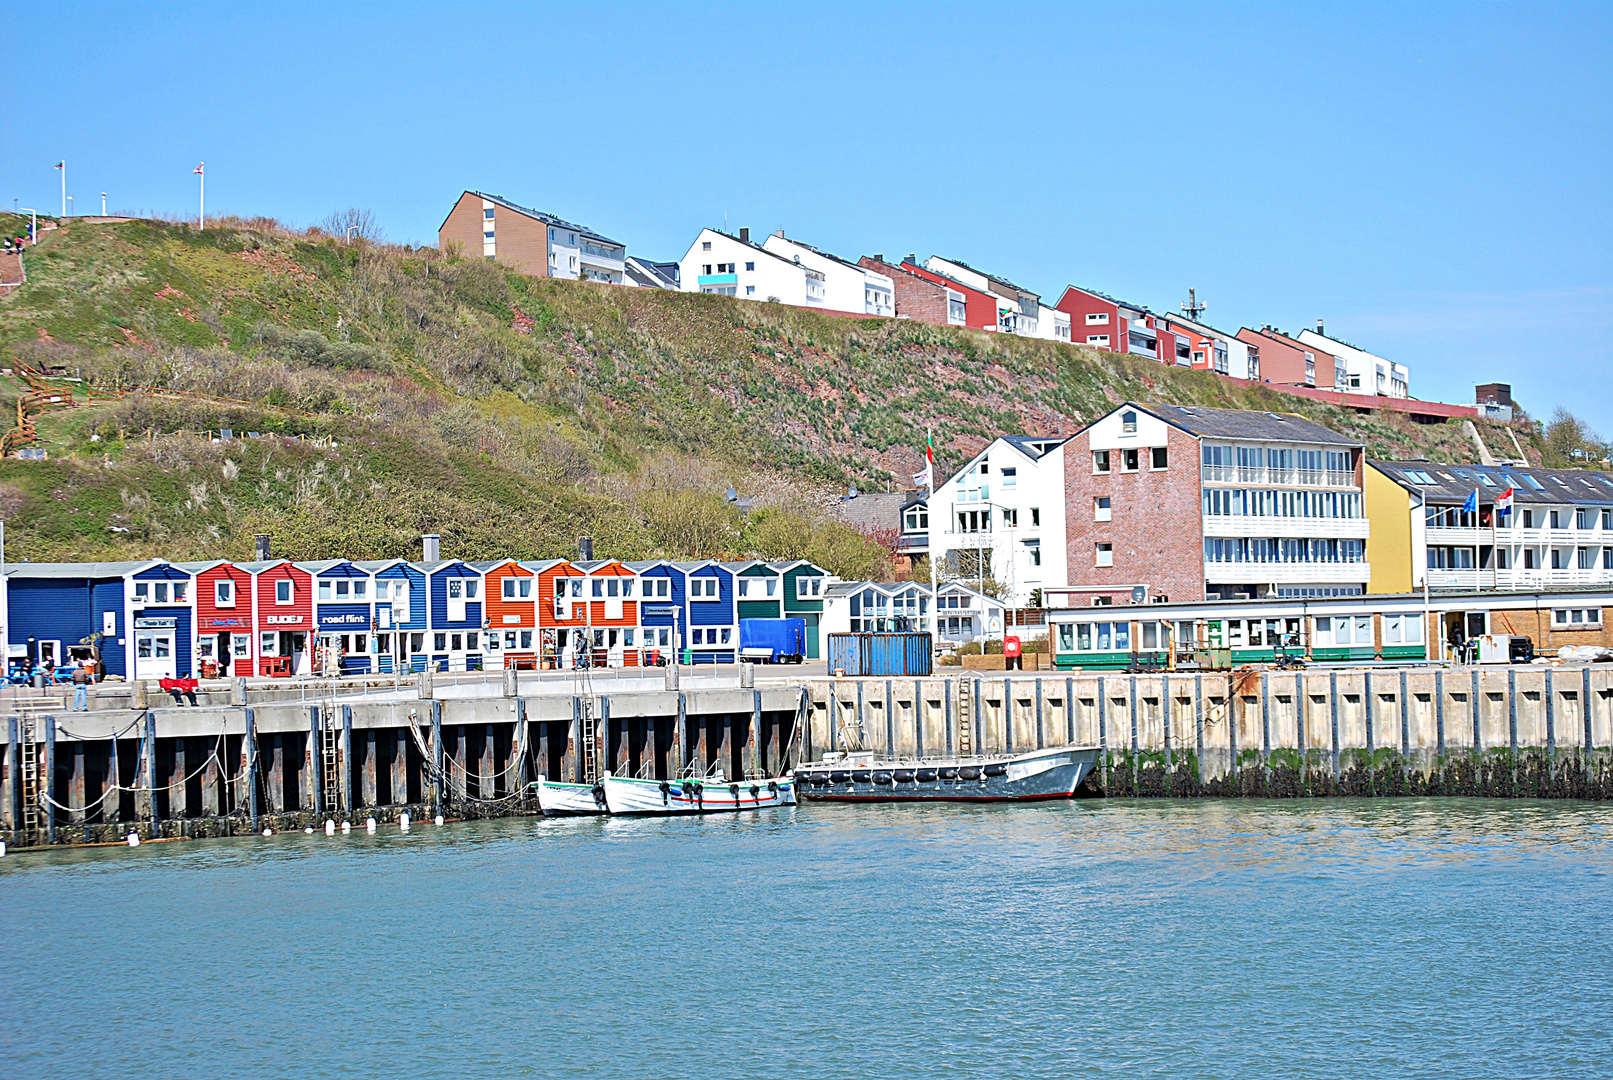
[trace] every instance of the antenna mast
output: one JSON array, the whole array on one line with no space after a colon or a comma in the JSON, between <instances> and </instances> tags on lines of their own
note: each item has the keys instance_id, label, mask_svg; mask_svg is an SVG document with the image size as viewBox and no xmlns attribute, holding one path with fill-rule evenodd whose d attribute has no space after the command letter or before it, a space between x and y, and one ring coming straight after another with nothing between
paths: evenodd
<instances>
[{"instance_id":1,"label":"antenna mast","mask_svg":"<svg viewBox=\"0 0 1613 1080\"><path fill-rule=\"evenodd\" d=\"M1197 301L1195 289L1190 286L1188 300L1182 307L1183 312L1191 319L1197 321L1203 312L1207 309L1207 305Z\"/></svg>"}]
</instances>

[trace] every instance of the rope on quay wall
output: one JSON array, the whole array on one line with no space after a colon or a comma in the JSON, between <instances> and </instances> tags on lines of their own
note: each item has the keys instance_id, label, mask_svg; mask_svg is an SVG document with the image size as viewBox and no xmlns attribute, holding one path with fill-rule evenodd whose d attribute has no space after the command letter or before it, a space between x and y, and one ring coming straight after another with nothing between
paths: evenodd
<instances>
[{"instance_id":1,"label":"rope on quay wall","mask_svg":"<svg viewBox=\"0 0 1613 1080\"><path fill-rule=\"evenodd\" d=\"M140 793L150 790L153 785L131 785L113 784L107 785L101 796L81 807L72 807L59 803L50 796L47 788L42 788L39 794L41 800L60 810L70 813L82 812L86 813L106 800L109 796L123 792ZM219 756L219 741L225 737L222 733L217 737L213 750L195 771L177 781L171 780L162 786L170 788L179 785L184 785L200 774L210 765L216 763L222 771L226 768ZM137 756L135 769L139 770L144 754L143 748ZM231 811L227 816L233 816L236 811ZM233 779L226 783L235 783Z\"/></svg>"},{"instance_id":2,"label":"rope on quay wall","mask_svg":"<svg viewBox=\"0 0 1613 1080\"><path fill-rule=\"evenodd\" d=\"M469 796L467 784L463 782L456 783L451 775L453 768L457 768L468 782L470 771L454 760L452 756L444 755L444 759L451 767L448 775L439 775L434 765L434 755L418 727L416 710L411 709L408 715L408 727L422 756L422 767L427 778L434 780L449 793L457 793L460 800L485 805L495 805L509 802L521 797L522 792L514 792L503 797L488 799ZM521 738L506 768L488 776L489 780L496 780L516 770L527 749L527 725L523 725Z\"/></svg>"}]
</instances>

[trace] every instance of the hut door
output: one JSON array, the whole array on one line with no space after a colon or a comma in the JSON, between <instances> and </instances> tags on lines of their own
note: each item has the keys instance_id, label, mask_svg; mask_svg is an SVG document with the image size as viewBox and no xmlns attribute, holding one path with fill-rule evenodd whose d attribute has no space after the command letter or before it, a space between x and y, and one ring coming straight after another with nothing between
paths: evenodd
<instances>
[{"instance_id":1,"label":"hut door","mask_svg":"<svg viewBox=\"0 0 1613 1080\"><path fill-rule=\"evenodd\" d=\"M446 583L447 589L447 621L455 623L465 622L466 614L465 580L458 578L449 578Z\"/></svg>"},{"instance_id":2,"label":"hut door","mask_svg":"<svg viewBox=\"0 0 1613 1080\"><path fill-rule=\"evenodd\" d=\"M174 631L170 629L142 630L136 632L136 678L147 679L174 678L177 672L174 644Z\"/></svg>"}]
</instances>

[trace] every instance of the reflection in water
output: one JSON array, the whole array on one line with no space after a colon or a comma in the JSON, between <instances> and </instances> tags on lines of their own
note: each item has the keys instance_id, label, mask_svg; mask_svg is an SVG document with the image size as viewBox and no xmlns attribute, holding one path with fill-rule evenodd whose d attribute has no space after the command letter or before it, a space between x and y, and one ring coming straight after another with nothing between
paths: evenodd
<instances>
[{"instance_id":1,"label":"reflection in water","mask_svg":"<svg viewBox=\"0 0 1613 1080\"><path fill-rule=\"evenodd\" d=\"M1613 1048L1606 1003L1613 981L1598 955L1613 908L1613 806L1442 799L801 808L732 818L518 820L337 835L316 834L8 855L0 863L0 983L9 1074L332 1076L381 1072L620 1076L667 1074L1066 1076L1074 1072L1337 1075L1494 1074L1501 1059L1547 1073L1586 1073Z\"/></svg>"}]
</instances>

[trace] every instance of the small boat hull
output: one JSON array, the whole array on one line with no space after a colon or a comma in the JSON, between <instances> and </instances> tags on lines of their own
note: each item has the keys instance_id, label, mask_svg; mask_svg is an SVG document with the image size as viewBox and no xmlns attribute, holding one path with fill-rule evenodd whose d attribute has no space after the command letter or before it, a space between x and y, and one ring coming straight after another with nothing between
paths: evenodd
<instances>
[{"instance_id":1,"label":"small boat hull","mask_svg":"<svg viewBox=\"0 0 1613 1080\"><path fill-rule=\"evenodd\" d=\"M607 813L596 785L589 784L557 782L540 778L537 785L539 807L546 816L597 815Z\"/></svg>"},{"instance_id":2,"label":"small boat hull","mask_svg":"<svg viewBox=\"0 0 1613 1080\"><path fill-rule=\"evenodd\" d=\"M794 771L802 799L857 802L888 801L1026 801L1069 798L1096 766L1100 750L1093 747L1064 747L1011 756L935 759L918 762L838 761L800 766Z\"/></svg>"},{"instance_id":3,"label":"small boat hull","mask_svg":"<svg viewBox=\"0 0 1613 1080\"><path fill-rule=\"evenodd\" d=\"M687 814L733 812L796 804L796 783L787 777L740 781L685 779L659 781L606 775L601 782L607 807L612 815L631 814Z\"/></svg>"}]
</instances>

